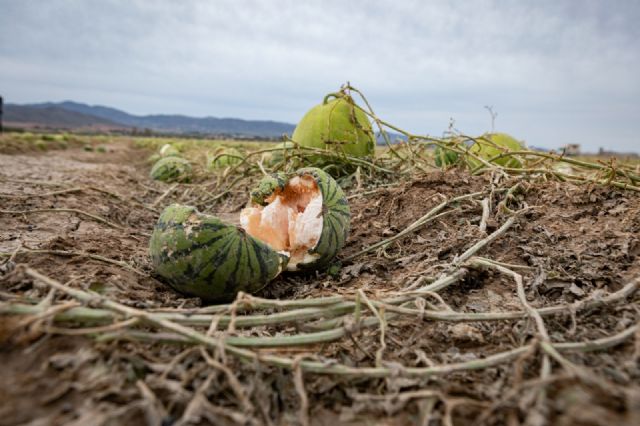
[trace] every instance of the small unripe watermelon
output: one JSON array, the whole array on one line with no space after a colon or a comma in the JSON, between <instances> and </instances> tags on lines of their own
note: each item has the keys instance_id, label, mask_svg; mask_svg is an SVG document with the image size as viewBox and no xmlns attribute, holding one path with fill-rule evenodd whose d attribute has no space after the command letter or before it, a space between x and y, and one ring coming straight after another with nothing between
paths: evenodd
<instances>
[{"instance_id":1,"label":"small unripe watermelon","mask_svg":"<svg viewBox=\"0 0 640 426\"><path fill-rule=\"evenodd\" d=\"M175 290L188 295L197 296L208 302L225 302L233 299L239 291L254 292L260 289L279 274L286 264L287 257L278 253L264 243L247 234L244 230L236 226L224 223L216 217L199 213L194 207L174 204L166 208L161 215L152 235L150 243L151 258L156 272L166 280Z\"/></svg>"},{"instance_id":2,"label":"small unripe watermelon","mask_svg":"<svg viewBox=\"0 0 640 426\"><path fill-rule=\"evenodd\" d=\"M160 157L179 156L180 156L180 152L174 147L170 144L166 144L161 147L159 151Z\"/></svg>"},{"instance_id":3,"label":"small unripe watermelon","mask_svg":"<svg viewBox=\"0 0 640 426\"><path fill-rule=\"evenodd\" d=\"M266 157L268 163L273 165L280 162L284 160L285 154L285 150L289 151L288 152L288 156L292 154L295 146L292 142L286 141L273 146L274 150L268 153Z\"/></svg>"},{"instance_id":4,"label":"small unripe watermelon","mask_svg":"<svg viewBox=\"0 0 640 426\"><path fill-rule=\"evenodd\" d=\"M166 182L179 181L186 182L190 180L192 171L191 164L186 160L179 157L171 156L162 158L155 163L151 170L150 175L152 179Z\"/></svg>"},{"instance_id":5,"label":"small unripe watermelon","mask_svg":"<svg viewBox=\"0 0 640 426\"><path fill-rule=\"evenodd\" d=\"M207 167L211 170L218 169L230 166L233 166L241 163L244 156L240 151L234 148L226 148L210 156L207 160Z\"/></svg>"},{"instance_id":6,"label":"small unripe watermelon","mask_svg":"<svg viewBox=\"0 0 640 426\"><path fill-rule=\"evenodd\" d=\"M459 159L459 155L457 152L447 149L441 148L443 147L438 146L434 153L434 157L435 163L437 167L443 167L451 165L458 163Z\"/></svg>"},{"instance_id":7,"label":"small unripe watermelon","mask_svg":"<svg viewBox=\"0 0 640 426\"><path fill-rule=\"evenodd\" d=\"M511 151L520 151L524 149L523 144L508 134L502 133L490 133L482 136L470 147L469 152L473 153L486 160L488 160L503 153ZM521 168L522 164L518 158L511 156L506 156L493 161L494 163L505 167L514 168ZM477 159L470 158L469 162L474 167L481 164Z\"/></svg>"},{"instance_id":8,"label":"small unripe watermelon","mask_svg":"<svg viewBox=\"0 0 640 426\"><path fill-rule=\"evenodd\" d=\"M310 270L326 267L344 245L349 231L350 211L345 195L333 178L320 169L304 168L291 175L277 174L263 179L252 193L252 204L240 213L241 227L224 223L215 217L199 213L192 207L175 204L167 207L161 215L152 235L150 243L151 258L156 272L178 291L188 295L198 296L209 302L221 302L230 300L240 291L252 293L263 287L283 270Z\"/></svg>"},{"instance_id":9,"label":"small unripe watermelon","mask_svg":"<svg viewBox=\"0 0 640 426\"><path fill-rule=\"evenodd\" d=\"M367 116L362 110L355 106L353 99L349 96L342 93L332 95L334 99L328 100L329 96L325 97L323 103L316 106L309 110L297 125L291 139L302 146L328 150L357 157L370 157L374 155L375 145L374 134Z\"/></svg>"},{"instance_id":10,"label":"small unripe watermelon","mask_svg":"<svg viewBox=\"0 0 640 426\"><path fill-rule=\"evenodd\" d=\"M160 159L165 157L174 156L180 156L180 152L174 147L170 144L164 144L158 151L150 156L147 161L151 163L156 163Z\"/></svg>"}]
</instances>

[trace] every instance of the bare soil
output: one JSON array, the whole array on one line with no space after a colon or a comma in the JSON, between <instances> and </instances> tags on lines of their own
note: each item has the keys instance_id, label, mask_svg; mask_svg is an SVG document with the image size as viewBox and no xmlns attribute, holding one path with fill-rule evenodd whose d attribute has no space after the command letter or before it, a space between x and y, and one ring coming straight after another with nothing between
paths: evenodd
<instances>
[{"instance_id":1,"label":"bare soil","mask_svg":"<svg viewBox=\"0 0 640 426\"><path fill-rule=\"evenodd\" d=\"M383 425L430 424L627 425L640 424L640 336L601 351L565 353L571 363L589 371L593 381L577 376L554 359L549 377L539 381L542 356L537 351L493 367L418 378L403 377L402 367L437 365L480 359L540 338L531 319L451 323L404 316L393 321L386 330L384 364L398 369L398 376L384 379L339 377L304 373L310 424L376 424ZM181 297L153 276L147 243L161 209L173 201L184 201L203 184L214 195L228 188L214 179L176 187L148 179L147 152L122 143L107 146L107 152L88 152L76 147L55 151L0 154L0 252L14 254L0 258L0 301L63 302L66 297L25 276L20 265L26 265L71 287L95 291L107 298L141 309L199 308L199 299ZM291 371L227 357L226 362L236 380L206 364L199 350L185 345L119 340L99 343L90 335L68 335L52 332L50 318L3 315L0 327L0 425L175 424L298 424L303 405ZM640 323L640 299L637 293L624 301L576 313L569 308L573 303L614 292L640 276L640 195L606 186L521 181L521 188L507 204L513 210L530 207L506 233L477 254L497 261L530 267L522 270L529 302L536 308L566 304L566 314L544 317L552 342L580 342L607 337ZM397 293L419 281L438 277L459 255L502 225L509 214L497 210L505 192L494 191L486 233L479 229L482 210L478 202L459 202L458 211L435 220L389 246L344 263L337 274L281 275L259 296L284 299L339 295L355 296L359 289L376 301ZM351 192L352 230L342 258L400 232L444 199L492 188L510 188L518 182L514 177L474 176L454 170L422 174L391 186ZM522 310L513 279L494 271L473 269L457 284L439 292L448 307L461 313ZM372 366L379 343L379 328L370 328L333 343L285 349L261 349L261 353L279 353L291 356L316 356L355 366ZM249 179L221 197L197 207L232 221L248 199ZM270 335L295 329L295 325L273 327L261 326L245 332L255 335ZM129 264L134 270L90 256L95 255ZM247 400L238 397L237 385Z\"/></svg>"}]
</instances>

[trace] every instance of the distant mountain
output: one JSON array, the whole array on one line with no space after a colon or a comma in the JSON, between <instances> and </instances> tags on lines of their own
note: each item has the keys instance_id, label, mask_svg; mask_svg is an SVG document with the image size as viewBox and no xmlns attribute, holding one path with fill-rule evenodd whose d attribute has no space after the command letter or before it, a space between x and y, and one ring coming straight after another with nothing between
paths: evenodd
<instances>
[{"instance_id":1,"label":"distant mountain","mask_svg":"<svg viewBox=\"0 0 640 426\"><path fill-rule=\"evenodd\" d=\"M54 106L46 106L36 107L28 105L15 105L9 104L5 106L3 118L6 124L18 127L36 127L74 129L96 128L105 129L114 129L126 127L118 123L106 119L69 110Z\"/></svg>"},{"instance_id":2,"label":"distant mountain","mask_svg":"<svg viewBox=\"0 0 640 426\"><path fill-rule=\"evenodd\" d=\"M59 103L50 103L32 104L31 106L38 108L43 107L58 107L66 110L97 117L124 125L128 127L136 127L135 120L137 117L123 111L110 107L95 105L96 106L70 101L64 101Z\"/></svg>"},{"instance_id":3,"label":"distant mountain","mask_svg":"<svg viewBox=\"0 0 640 426\"><path fill-rule=\"evenodd\" d=\"M95 106L69 101L57 103L45 103L24 105L6 104L4 120L9 123L23 123L36 124L42 127L76 128L107 127L126 129L136 128L141 129L148 129L162 133L224 135L273 138L279 137L286 133L291 134L295 126L291 124L272 121L244 120L233 118L219 118L211 117L197 118L181 115L151 115L141 116L133 115L117 109L103 106Z\"/></svg>"}]
</instances>

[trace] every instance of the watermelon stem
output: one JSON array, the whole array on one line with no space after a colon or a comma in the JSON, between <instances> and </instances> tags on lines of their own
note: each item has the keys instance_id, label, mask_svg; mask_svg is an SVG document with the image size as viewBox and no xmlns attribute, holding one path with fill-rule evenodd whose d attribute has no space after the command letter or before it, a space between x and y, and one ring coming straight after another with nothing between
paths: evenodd
<instances>
[{"instance_id":1,"label":"watermelon stem","mask_svg":"<svg viewBox=\"0 0 640 426\"><path fill-rule=\"evenodd\" d=\"M337 99L345 97L345 94L341 92L334 92L326 95L323 99L323 104L327 104L331 98L333 98Z\"/></svg>"}]
</instances>

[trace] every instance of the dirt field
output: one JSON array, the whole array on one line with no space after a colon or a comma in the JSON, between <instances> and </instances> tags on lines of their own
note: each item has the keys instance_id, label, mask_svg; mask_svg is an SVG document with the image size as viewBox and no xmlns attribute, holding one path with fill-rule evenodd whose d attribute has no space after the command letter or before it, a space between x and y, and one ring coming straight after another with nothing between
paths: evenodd
<instances>
[{"instance_id":1,"label":"dirt field","mask_svg":"<svg viewBox=\"0 0 640 426\"><path fill-rule=\"evenodd\" d=\"M201 307L198 299L181 297L153 276L148 255L148 238L162 208L172 202L188 202L232 222L248 199L248 188L258 177L247 179L218 197L230 181L212 178L176 186L149 180L148 151L122 142L106 144L106 152L86 151L74 145L62 150L0 153L0 311L3 315L0 330L0 425L231 424L415 424L640 425L640 297L635 290L640 283L640 193L605 186L523 181L498 175L469 176L466 172L433 170L383 187L349 191L353 227L337 274L281 275L257 296L286 300L338 296L361 304L362 325L354 315L342 315L334 326L322 328L323 315L271 325L229 326L215 323L217 314L245 315L236 305L218 311ZM315 330L342 330L341 337L319 343L273 348L246 348L261 356L250 362L219 349L177 341L175 335L142 320L134 329L148 333L130 333L135 317L118 316L107 322L60 318L71 307L105 308L104 299L143 311L210 315L214 326L192 325L193 329L217 338L290 336ZM348 259L363 249L399 233L445 200L473 193L479 194L447 205L443 213L385 247ZM31 270L94 296L96 300L82 303L34 276ZM311 373L303 364L311 359L345 372L330 374ZM450 285L429 290L428 285L452 274L455 278ZM271 354L293 360L291 369L269 361ZM411 299L404 304L373 304L401 296ZM273 314L290 308L267 307L250 313ZM34 307L29 315L15 313L14 305ZM518 280L521 275L524 299L518 296ZM483 219L482 200L486 200L488 216ZM149 342L151 331L164 332ZM375 318L389 315L381 326Z\"/></svg>"}]
</instances>

